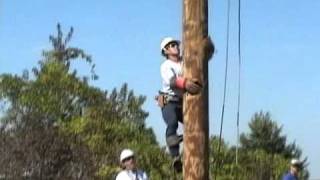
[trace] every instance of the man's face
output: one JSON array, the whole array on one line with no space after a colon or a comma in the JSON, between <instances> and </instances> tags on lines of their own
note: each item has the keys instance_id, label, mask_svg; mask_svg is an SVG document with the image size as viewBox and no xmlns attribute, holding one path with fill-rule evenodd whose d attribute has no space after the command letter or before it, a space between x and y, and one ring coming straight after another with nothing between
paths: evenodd
<instances>
[{"instance_id":1,"label":"man's face","mask_svg":"<svg viewBox=\"0 0 320 180\"><path fill-rule=\"evenodd\" d=\"M135 158L136 157L132 156L127 158L122 161L123 166L128 170L132 170L135 169L136 165Z\"/></svg>"},{"instance_id":2,"label":"man's face","mask_svg":"<svg viewBox=\"0 0 320 180\"><path fill-rule=\"evenodd\" d=\"M165 53L170 56L171 55L175 56L179 56L180 55L180 51L179 44L176 42L172 42L170 43L167 45L166 45L165 49Z\"/></svg>"},{"instance_id":3,"label":"man's face","mask_svg":"<svg viewBox=\"0 0 320 180\"><path fill-rule=\"evenodd\" d=\"M291 168L291 170L294 174L295 175L297 176L299 172L299 168L300 169L298 166L292 165Z\"/></svg>"}]
</instances>

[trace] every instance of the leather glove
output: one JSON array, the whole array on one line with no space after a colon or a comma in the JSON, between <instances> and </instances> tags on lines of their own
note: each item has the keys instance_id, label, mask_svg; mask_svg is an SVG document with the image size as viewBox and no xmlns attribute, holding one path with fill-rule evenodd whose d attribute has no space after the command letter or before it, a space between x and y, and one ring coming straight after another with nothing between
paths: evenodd
<instances>
[{"instance_id":1,"label":"leather glove","mask_svg":"<svg viewBox=\"0 0 320 180\"><path fill-rule=\"evenodd\" d=\"M196 80L192 80L188 79L186 81L185 88L188 93L193 94L191 95L198 94L200 92L202 87L201 86Z\"/></svg>"}]
</instances>

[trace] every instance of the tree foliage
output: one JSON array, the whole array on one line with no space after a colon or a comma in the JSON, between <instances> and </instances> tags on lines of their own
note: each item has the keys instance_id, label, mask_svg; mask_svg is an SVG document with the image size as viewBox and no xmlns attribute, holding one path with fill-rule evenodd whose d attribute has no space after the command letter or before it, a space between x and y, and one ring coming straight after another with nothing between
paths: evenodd
<instances>
[{"instance_id":1,"label":"tree foliage","mask_svg":"<svg viewBox=\"0 0 320 180\"><path fill-rule=\"evenodd\" d=\"M282 132L282 127L278 127L278 126L276 122L271 120L270 114L268 113L258 112L260 113L255 113L250 123L249 124L250 132L248 135L242 134L240 138L241 143L243 148L250 150L255 149L262 149L268 153L274 154L277 153L283 153L286 147L286 137L280 133Z\"/></svg>"},{"instance_id":2,"label":"tree foliage","mask_svg":"<svg viewBox=\"0 0 320 180\"><path fill-rule=\"evenodd\" d=\"M163 148L159 147L152 129L145 127L145 120L148 114L141 108L147 97L138 96L124 84L119 90L113 89L109 95L107 91L89 85L89 78L78 76L76 70L71 71L71 62L84 59L91 67L91 79L97 79L91 57L83 49L67 46L73 35L73 27L64 39L60 26L57 25L57 36L49 36L53 49L43 52L43 58L39 63L38 67L33 68L33 78L29 79L29 73L25 71L23 75L2 74L0 85L0 99L3 106L3 114L1 118L1 130L0 134L1 142L0 152L4 155L0 159L0 175L8 179L19 179L23 178L40 179L111 179L118 170L118 156L122 148L131 148L137 151L140 163L153 177L169 177L169 159Z\"/></svg>"},{"instance_id":3,"label":"tree foliage","mask_svg":"<svg viewBox=\"0 0 320 180\"><path fill-rule=\"evenodd\" d=\"M282 127L279 127L277 123L271 119L270 113L259 112L254 114L249 124L250 133L241 135L238 157L238 164L236 164L236 147L228 145L223 139L220 145L220 153L218 150L219 138L215 136L210 137L210 157L211 167L210 169L211 179L222 180L238 179L241 180L253 179L258 180L274 180L281 179L284 174L289 170L289 166L291 158L301 158L302 151L300 149L295 143L288 143L286 136L282 134ZM307 166L307 160L306 157L303 161L305 165L300 174L300 179L308 179L309 174L306 168Z\"/></svg>"},{"instance_id":4,"label":"tree foliage","mask_svg":"<svg viewBox=\"0 0 320 180\"><path fill-rule=\"evenodd\" d=\"M56 36L51 35L49 39L52 45L52 49L44 51L42 59L29 75L29 71L24 71L22 75L0 74L0 105L1 110L0 123L0 179L76 179L113 179L119 170L119 154L123 148L130 148L136 151L138 163L152 179L182 179L181 174L174 178L171 166L171 160L164 147L160 147L152 129L146 127L145 123L148 113L142 107L146 100L146 96L136 95L125 82L120 89L114 88L110 92L90 85L90 81L98 78L94 71L94 65L91 57L83 49L69 46L73 33L72 27L65 38L58 23ZM268 179L279 179L288 168L289 160L294 157L301 158L302 150L294 143L288 143L286 136L282 134L282 128L272 121L269 113L260 112L255 114L249 124L250 133L241 135L241 144L239 154L239 164L235 164L235 148L222 141L220 153L217 154L218 138L214 136L210 138L210 169L211 179L227 180L232 179L238 179L242 180L253 179L261 180ZM90 74L86 76L79 76L76 70L72 70L72 62L85 61L91 69ZM305 168L301 177L308 178L308 172ZM304 158L304 165L306 169L308 159Z\"/></svg>"}]
</instances>

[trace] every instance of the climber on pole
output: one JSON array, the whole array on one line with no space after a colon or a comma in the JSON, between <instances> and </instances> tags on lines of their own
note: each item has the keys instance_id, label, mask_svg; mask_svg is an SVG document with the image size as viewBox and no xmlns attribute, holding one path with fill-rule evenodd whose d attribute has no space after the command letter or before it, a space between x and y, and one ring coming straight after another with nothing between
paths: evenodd
<instances>
[{"instance_id":1,"label":"climber on pole","mask_svg":"<svg viewBox=\"0 0 320 180\"><path fill-rule=\"evenodd\" d=\"M187 92L191 94L197 94L201 90L201 86L197 82L193 80L184 78L182 74L183 66L183 61L180 54L180 41L170 37L165 37L162 41L160 45L162 55L165 59L161 66L160 70L162 79L162 88L159 94L156 98L161 109L163 118L167 126L166 131L166 141L170 154L173 159L173 168L178 172L182 172L182 164L179 151L180 151L180 144L183 139L182 135L177 135L177 131L179 122L183 124L183 113L182 109L183 99L183 93Z\"/></svg>"}]
</instances>

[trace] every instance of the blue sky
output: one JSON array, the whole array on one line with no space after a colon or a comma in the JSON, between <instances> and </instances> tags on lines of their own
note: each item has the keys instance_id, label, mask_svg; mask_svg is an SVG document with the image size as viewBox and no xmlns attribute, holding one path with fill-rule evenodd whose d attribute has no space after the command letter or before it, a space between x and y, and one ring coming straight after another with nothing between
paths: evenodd
<instances>
[{"instance_id":1,"label":"blue sky","mask_svg":"<svg viewBox=\"0 0 320 180\"><path fill-rule=\"evenodd\" d=\"M100 78L91 84L104 89L119 87L125 82L138 94L146 95L148 99L143 107L151 114L147 120L147 125L153 127L159 141L163 144L165 128L160 112L152 98L161 86L159 68L163 58L160 56L159 43L164 36L182 37L182 1L162 0L154 1L128 0L91 1L35 0L29 1L7 0L1 0L0 5L0 73L21 73L23 69L31 69L41 57L41 50L50 47L47 35L55 33L56 22L60 22L65 33L72 25L75 29L72 45L80 47L84 49L93 56L96 67L96 71ZM295 141L303 149L304 155L309 157L311 177L320 179L320 141L315 140L320 126L320 83L319 60L320 24L319 18L320 1L312 0L301 1L277 0L260 1L248 0L242 3L242 48L243 62L242 66L241 113L241 132L248 132L247 124L254 112L262 110L271 112L273 119L283 126L283 132L288 135L288 141ZM218 134L220 119L225 61L226 27L226 19L227 1L209 1L209 32L216 45L217 52L210 62L210 134ZM238 71L236 55L237 51L237 1L232 1L231 8L231 20L228 92L226 102L224 131L223 136L231 144L236 143L236 119L237 77ZM74 66L79 69L80 73L88 74L90 70L84 63L78 63Z\"/></svg>"}]
</instances>

